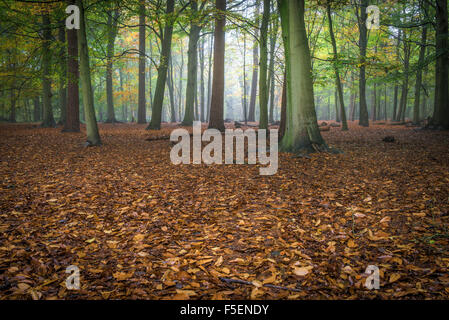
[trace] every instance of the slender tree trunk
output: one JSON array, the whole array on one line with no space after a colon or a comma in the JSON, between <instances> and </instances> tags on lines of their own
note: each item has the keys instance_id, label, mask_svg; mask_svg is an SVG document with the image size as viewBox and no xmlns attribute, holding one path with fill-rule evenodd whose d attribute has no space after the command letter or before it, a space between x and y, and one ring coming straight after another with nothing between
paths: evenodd
<instances>
[{"instance_id":1,"label":"slender tree trunk","mask_svg":"<svg viewBox=\"0 0 449 320\"><path fill-rule=\"evenodd\" d=\"M137 121L140 125L146 123L146 113L145 80L146 58L145 54L146 48L146 43L145 10L145 0L140 0L139 11L139 75L138 79L139 83L138 96L138 108ZM165 88L165 80L163 84ZM166 56L169 57L169 55ZM161 59L162 62L162 56ZM163 97L163 91L162 94Z\"/></svg>"},{"instance_id":2,"label":"slender tree trunk","mask_svg":"<svg viewBox=\"0 0 449 320\"><path fill-rule=\"evenodd\" d=\"M174 0L167 0L167 4L166 13L170 18L166 21L163 34L161 54L155 93L154 98L151 121L147 129L158 130L160 129L164 96L167 74L169 60L171 53L171 47L173 28L173 22L171 16L174 11Z\"/></svg>"},{"instance_id":3,"label":"slender tree trunk","mask_svg":"<svg viewBox=\"0 0 449 320\"><path fill-rule=\"evenodd\" d=\"M355 93L353 89L354 85L354 74L355 73L351 72L351 88L350 103L350 107L349 105L350 110L349 115L350 121L354 121L355 102Z\"/></svg>"},{"instance_id":4,"label":"slender tree trunk","mask_svg":"<svg viewBox=\"0 0 449 320\"><path fill-rule=\"evenodd\" d=\"M279 131L279 138L278 136L279 141L281 141L285 134L286 129L286 125L287 119L286 120L287 114L287 73L288 72L284 71L283 83L282 87L281 106L281 113Z\"/></svg>"},{"instance_id":5,"label":"slender tree trunk","mask_svg":"<svg viewBox=\"0 0 449 320\"><path fill-rule=\"evenodd\" d=\"M259 106L260 111L259 128L262 129L268 129L268 88L267 75L268 51L267 40L268 26L270 14L270 0L263 0L263 15L261 24L260 35L260 61L259 96Z\"/></svg>"},{"instance_id":6,"label":"slender tree trunk","mask_svg":"<svg viewBox=\"0 0 449 320\"><path fill-rule=\"evenodd\" d=\"M205 122L205 93L204 72L204 36L201 42L201 48L199 53L200 67L200 104L201 122Z\"/></svg>"},{"instance_id":7,"label":"slender tree trunk","mask_svg":"<svg viewBox=\"0 0 449 320\"><path fill-rule=\"evenodd\" d=\"M332 18L330 4L328 1L327 6L327 14L329 26L329 30L333 49L334 57L334 68L336 80L337 89L339 101L340 110L340 118L339 115L339 111L337 107L337 121L338 123L341 117L342 123L342 130L348 130L348 128L344 103L343 89L342 86L338 66L338 52L335 38L333 28Z\"/></svg>"},{"instance_id":8,"label":"slender tree trunk","mask_svg":"<svg viewBox=\"0 0 449 320\"><path fill-rule=\"evenodd\" d=\"M273 115L274 111L275 85L274 70L275 55L276 43L279 25L279 21L277 17L271 25L270 48L270 59L269 68L268 83L270 95L269 104L269 123L273 123L274 119Z\"/></svg>"},{"instance_id":9,"label":"slender tree trunk","mask_svg":"<svg viewBox=\"0 0 449 320\"><path fill-rule=\"evenodd\" d=\"M198 63L197 59L198 55L198 43L201 27L195 23L195 20L191 20L189 38L188 61L187 65L188 71L187 78L186 99L185 114L181 125L188 126L192 126L194 119L194 113L195 93L197 90L197 69ZM198 12L198 6L196 1L191 1L191 8L193 12Z\"/></svg>"},{"instance_id":10,"label":"slender tree trunk","mask_svg":"<svg viewBox=\"0 0 449 320\"><path fill-rule=\"evenodd\" d=\"M420 103L422 80L422 66L424 62L425 56L426 47L425 45L427 41L427 25L422 27L421 43L418 64L418 69L416 77L415 92L415 97L413 111L413 122L415 125L419 123L421 119L420 114ZM428 5L426 4L424 10L427 12Z\"/></svg>"},{"instance_id":11,"label":"slender tree trunk","mask_svg":"<svg viewBox=\"0 0 449 320\"><path fill-rule=\"evenodd\" d=\"M248 118L247 106L248 108L247 101L247 86L246 67L246 33L244 33L243 36L244 47L243 48L243 79L242 83L243 91L242 104L243 114L243 118L246 125L247 123Z\"/></svg>"},{"instance_id":12,"label":"slender tree trunk","mask_svg":"<svg viewBox=\"0 0 449 320\"><path fill-rule=\"evenodd\" d=\"M281 0L279 4L281 17L286 59L287 73L287 95L286 130L281 142L281 151L298 153L316 151L328 149L320 133L317 121L314 102L313 83L311 69L311 61L304 19L304 0Z\"/></svg>"},{"instance_id":13,"label":"slender tree trunk","mask_svg":"<svg viewBox=\"0 0 449 320\"><path fill-rule=\"evenodd\" d=\"M447 0L436 0L436 52L437 56L435 72L435 96L433 116L431 122L434 127L441 127L447 129L449 128L449 109L448 78L449 74L448 29L448 11Z\"/></svg>"},{"instance_id":14,"label":"slender tree trunk","mask_svg":"<svg viewBox=\"0 0 449 320\"><path fill-rule=\"evenodd\" d=\"M409 74L409 62L411 50L410 46L411 45L406 42L408 41L404 41L404 78L403 82L401 95L399 107L399 111L397 116L397 120L400 121L404 121L405 119L405 115L406 111L408 94ZM405 35L404 33L404 40L406 40Z\"/></svg>"},{"instance_id":15,"label":"slender tree trunk","mask_svg":"<svg viewBox=\"0 0 449 320\"><path fill-rule=\"evenodd\" d=\"M114 50L115 40L117 33L118 9L115 9L113 14L111 10L108 15L107 34L107 51L106 74L106 82L107 104L107 112L106 123L113 123L117 122L115 115L113 99L113 78L112 80L113 72L113 64Z\"/></svg>"},{"instance_id":16,"label":"slender tree trunk","mask_svg":"<svg viewBox=\"0 0 449 320\"><path fill-rule=\"evenodd\" d=\"M80 9L80 28L78 31L78 43L80 59L80 74L83 98L83 103L86 122L87 140L87 145L94 146L101 145L101 141L95 115L94 100L91 79L88 49L88 45L86 35L86 29L83 2L82 0L77 0L77 4Z\"/></svg>"},{"instance_id":17,"label":"slender tree trunk","mask_svg":"<svg viewBox=\"0 0 449 320\"><path fill-rule=\"evenodd\" d=\"M61 24L58 30L59 32L58 36L61 46L60 56L61 68L59 76L59 94L58 92L59 99L59 103L61 116L59 122L61 125L65 126L67 110L67 93L66 89L67 68L67 64L65 51L66 45L65 28L64 24Z\"/></svg>"},{"instance_id":18,"label":"slender tree trunk","mask_svg":"<svg viewBox=\"0 0 449 320\"><path fill-rule=\"evenodd\" d=\"M210 115L209 128L214 128L223 131L225 130L223 117L224 107L224 79L225 81L224 73L225 51L225 30L224 30L226 23L226 0L216 0L215 4L218 12L215 18L214 45L214 56L212 88Z\"/></svg>"},{"instance_id":19,"label":"slender tree trunk","mask_svg":"<svg viewBox=\"0 0 449 320\"><path fill-rule=\"evenodd\" d=\"M67 29L67 103L66 119L63 130L65 132L80 132L79 106L79 75L78 52L78 37L76 29ZM70 5L76 2L74 1L69 1Z\"/></svg>"},{"instance_id":20,"label":"slender tree trunk","mask_svg":"<svg viewBox=\"0 0 449 320\"><path fill-rule=\"evenodd\" d=\"M50 17L48 13L43 14L43 36L42 53L43 51L42 60L42 72L43 98L44 118L41 127L54 127L56 123L53 116L53 112L51 102L51 95L52 97L51 88L51 60L50 41L52 40L50 20Z\"/></svg>"},{"instance_id":21,"label":"slender tree trunk","mask_svg":"<svg viewBox=\"0 0 449 320\"><path fill-rule=\"evenodd\" d=\"M366 97L366 72L365 67L366 59L367 37L367 29L366 24L367 16L366 9L368 5L368 0L361 0L360 11L360 18L358 22L359 26L360 34L359 38L360 56L361 61L359 83L359 110L360 108L359 117L359 125L367 127L369 126L369 121L367 108Z\"/></svg>"},{"instance_id":22,"label":"slender tree trunk","mask_svg":"<svg viewBox=\"0 0 449 320\"><path fill-rule=\"evenodd\" d=\"M170 119L172 123L176 122L176 115L174 97L174 87L173 72L173 68L172 57L170 57L170 65L168 71L167 85L169 90L170 110Z\"/></svg>"},{"instance_id":23,"label":"slender tree trunk","mask_svg":"<svg viewBox=\"0 0 449 320\"><path fill-rule=\"evenodd\" d=\"M255 112L257 93L258 75L259 61L257 41L254 39L253 54L253 70L252 79L251 92L249 108L248 121L253 122L255 121ZM256 13L255 25L258 26L259 22L258 15L259 17L259 10L260 0L256 0ZM255 30L255 36L258 37L259 35L258 29Z\"/></svg>"},{"instance_id":24,"label":"slender tree trunk","mask_svg":"<svg viewBox=\"0 0 449 320\"><path fill-rule=\"evenodd\" d=\"M36 122L40 121L41 119L40 101L39 96L35 96L33 100L34 108L33 117L33 121Z\"/></svg>"},{"instance_id":25,"label":"slender tree trunk","mask_svg":"<svg viewBox=\"0 0 449 320\"><path fill-rule=\"evenodd\" d=\"M214 43L214 36L213 33L210 37L209 53L208 72L208 84L207 103L207 117L206 121L209 122L210 116L211 97L212 93L212 55Z\"/></svg>"}]
</instances>

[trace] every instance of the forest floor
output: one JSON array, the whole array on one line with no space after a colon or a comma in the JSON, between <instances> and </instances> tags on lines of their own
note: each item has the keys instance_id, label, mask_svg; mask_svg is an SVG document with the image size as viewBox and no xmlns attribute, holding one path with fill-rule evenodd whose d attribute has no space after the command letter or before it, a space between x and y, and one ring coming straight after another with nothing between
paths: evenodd
<instances>
[{"instance_id":1,"label":"forest floor","mask_svg":"<svg viewBox=\"0 0 449 320\"><path fill-rule=\"evenodd\" d=\"M61 133L59 129L42 129L30 124L0 124L0 299L332 299L449 299L449 132L419 130L402 126L376 125L361 129L354 122L346 133L335 127L323 134L328 144L341 150L343 154L312 154L308 159L281 153L278 174L271 176L259 176L259 165L172 165L169 158L171 143L167 140L146 141L148 137L167 134L174 128L167 125L161 131L147 132L144 125L131 124L100 125L103 146L84 148L85 133ZM65 283L69 265L79 266L81 276L81 290L67 290ZM367 265L376 265L380 271L380 290L365 289ZM382 142L384 136L395 136L395 143ZM222 279L242 279L245 283L226 282Z\"/></svg>"}]
</instances>

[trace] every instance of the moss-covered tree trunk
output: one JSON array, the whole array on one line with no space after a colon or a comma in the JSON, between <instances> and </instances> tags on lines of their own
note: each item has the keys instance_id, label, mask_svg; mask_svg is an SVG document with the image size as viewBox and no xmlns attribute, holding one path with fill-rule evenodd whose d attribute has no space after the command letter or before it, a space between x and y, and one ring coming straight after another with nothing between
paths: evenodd
<instances>
[{"instance_id":1,"label":"moss-covered tree trunk","mask_svg":"<svg viewBox=\"0 0 449 320\"><path fill-rule=\"evenodd\" d=\"M285 152L304 153L323 150L327 149L318 127L316 114L315 110L311 64L310 54L304 19L304 0L282 0L279 2L285 51L287 72L287 95L286 128L285 133L282 139L280 149Z\"/></svg>"},{"instance_id":2,"label":"moss-covered tree trunk","mask_svg":"<svg viewBox=\"0 0 449 320\"><path fill-rule=\"evenodd\" d=\"M166 20L163 34L161 50L160 63L158 69L158 75L152 109L152 114L151 121L147 129L150 130L159 130L161 125L163 103L168 69L171 52L171 48L173 29L173 24L174 0L168 0L166 10Z\"/></svg>"},{"instance_id":3,"label":"moss-covered tree trunk","mask_svg":"<svg viewBox=\"0 0 449 320\"><path fill-rule=\"evenodd\" d=\"M80 28L78 31L78 42L80 61L80 74L84 111L86 124L87 144L91 146L96 146L101 145L101 141L98 129L95 113L93 91L92 89L91 78L88 49L88 45L86 35L86 29L84 8L82 0L77 0L77 4L80 9Z\"/></svg>"}]
</instances>

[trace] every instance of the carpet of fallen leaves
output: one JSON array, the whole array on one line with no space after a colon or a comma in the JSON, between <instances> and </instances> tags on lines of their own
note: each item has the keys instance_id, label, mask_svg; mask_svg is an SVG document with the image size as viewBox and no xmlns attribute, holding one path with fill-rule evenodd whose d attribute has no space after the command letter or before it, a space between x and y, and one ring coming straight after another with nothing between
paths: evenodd
<instances>
[{"instance_id":1,"label":"carpet of fallen leaves","mask_svg":"<svg viewBox=\"0 0 449 320\"><path fill-rule=\"evenodd\" d=\"M345 152L339 155L322 153L300 158L281 153L278 173L273 176L259 176L258 165L172 165L169 156L171 144L168 140L146 141L150 137L167 135L175 127L167 125L160 131L147 132L144 125L127 124L99 125L104 146L87 148L83 146L85 133L61 133L59 129L43 129L31 124L1 125L0 130L0 299L373 299L447 299L449 295L449 169L449 133L388 125L379 125L361 129L353 123L347 133L335 128L323 133L328 144ZM71 265L79 266L81 275L81 288L77 291L65 289L66 268ZM367 265L377 265L380 270L380 289L369 291L365 287ZM245 280L246 284L224 282L220 278ZM384 136L395 136L395 143L382 142Z\"/></svg>"}]
</instances>

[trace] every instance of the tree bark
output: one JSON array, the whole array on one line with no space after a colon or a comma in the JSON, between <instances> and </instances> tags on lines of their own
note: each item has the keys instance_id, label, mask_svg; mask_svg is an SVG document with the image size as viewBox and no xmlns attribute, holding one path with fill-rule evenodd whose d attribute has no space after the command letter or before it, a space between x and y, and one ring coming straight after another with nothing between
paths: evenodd
<instances>
[{"instance_id":1,"label":"tree bark","mask_svg":"<svg viewBox=\"0 0 449 320\"><path fill-rule=\"evenodd\" d=\"M91 79L90 67L89 62L88 45L86 35L86 30L84 9L82 0L77 0L77 4L80 10L80 28L78 31L78 43L80 59L80 74L83 98L84 113L86 121L87 145L92 146L96 146L101 145L101 141L99 133L95 114L94 101Z\"/></svg>"},{"instance_id":2,"label":"tree bark","mask_svg":"<svg viewBox=\"0 0 449 320\"><path fill-rule=\"evenodd\" d=\"M328 149L321 135L317 122L314 101L313 85L310 54L304 19L304 0L281 0L279 4L284 42L287 71L287 95L286 130L281 142L280 151L298 153L319 151Z\"/></svg>"},{"instance_id":3,"label":"tree bark","mask_svg":"<svg viewBox=\"0 0 449 320\"><path fill-rule=\"evenodd\" d=\"M43 100L44 118L41 127L54 127L56 123L53 116L53 112L51 102L51 59L50 42L52 38L51 32L50 17L49 13L44 13L43 18L43 26L42 63L42 76L43 96Z\"/></svg>"},{"instance_id":4,"label":"tree bark","mask_svg":"<svg viewBox=\"0 0 449 320\"><path fill-rule=\"evenodd\" d=\"M339 120L338 113L340 111L340 118L342 122L342 131L348 130L348 128L344 103L343 89L342 86L338 66L338 53L333 28L332 18L330 4L328 1L327 6L327 14L329 26L329 31L331 39L333 49L334 57L334 66L336 81L340 110L337 107L337 121Z\"/></svg>"},{"instance_id":5,"label":"tree bark","mask_svg":"<svg viewBox=\"0 0 449 320\"><path fill-rule=\"evenodd\" d=\"M360 58L361 60L359 83L359 125L367 127L369 126L369 121L367 108L366 97L366 72L365 67L366 59L367 37L367 29L366 24L367 16L366 9L368 5L368 0L361 0L360 11L360 18L358 22L360 32L359 39Z\"/></svg>"},{"instance_id":6,"label":"tree bark","mask_svg":"<svg viewBox=\"0 0 449 320\"><path fill-rule=\"evenodd\" d=\"M59 76L59 88L58 92L60 111L61 115L59 123L65 126L67 110L67 93L66 89L67 68L67 64L65 51L66 44L65 29L65 25L61 24L59 27L59 32L58 36L60 43L61 47L60 56L61 68Z\"/></svg>"},{"instance_id":7,"label":"tree bark","mask_svg":"<svg viewBox=\"0 0 449 320\"><path fill-rule=\"evenodd\" d=\"M79 75L78 52L78 37L76 29L67 29L67 103L66 119L63 130L65 132L80 132L79 106ZM76 2L74 1L69 1L70 5Z\"/></svg>"},{"instance_id":8,"label":"tree bark","mask_svg":"<svg viewBox=\"0 0 449 320\"><path fill-rule=\"evenodd\" d=\"M252 77L251 92L249 108L248 121L253 122L255 121L255 110L257 94L258 75L259 61L257 41L254 39L253 54L253 72ZM256 13L255 25L258 26L259 22L258 15L259 17L259 8L260 0L256 0ZM257 28L255 32L255 37L258 37L259 33Z\"/></svg>"},{"instance_id":9,"label":"tree bark","mask_svg":"<svg viewBox=\"0 0 449 320\"><path fill-rule=\"evenodd\" d=\"M226 22L226 0L216 0L215 4L218 12L215 18L214 45L214 55L213 70L212 89L210 115L209 128L214 128L223 131L225 130L223 117L224 101L224 84L225 76L224 78L225 43L225 32L224 30Z\"/></svg>"},{"instance_id":10,"label":"tree bark","mask_svg":"<svg viewBox=\"0 0 449 320\"><path fill-rule=\"evenodd\" d=\"M448 83L449 69L448 62L449 64L448 39L448 13L447 0L436 0L436 52L437 56L435 72L435 96L433 116L431 122L434 127L439 127L449 129L449 106Z\"/></svg>"},{"instance_id":11,"label":"tree bark","mask_svg":"<svg viewBox=\"0 0 449 320\"><path fill-rule=\"evenodd\" d=\"M427 41L427 25L422 26L421 43L418 64L418 69L416 77L415 92L415 97L413 111L413 124L419 124L421 119L420 114L420 100L421 96L422 76L422 70L425 57L426 46L425 45ZM425 6L424 11L427 12L428 5L426 2Z\"/></svg>"},{"instance_id":12,"label":"tree bark","mask_svg":"<svg viewBox=\"0 0 449 320\"><path fill-rule=\"evenodd\" d=\"M106 82L107 104L107 112L106 123L113 123L117 122L115 115L114 107L113 90L113 81L112 77L113 73L113 66L114 48L115 40L117 33L117 28L119 11L115 8L113 15L111 11L108 13L107 36L107 51L106 74Z\"/></svg>"},{"instance_id":13,"label":"tree bark","mask_svg":"<svg viewBox=\"0 0 449 320\"><path fill-rule=\"evenodd\" d=\"M146 34L145 19L145 0L140 0L139 9L139 74L138 79L139 83L138 96L138 108L137 121L140 125L146 123L146 112L145 81L145 77L146 59L145 55L146 47L146 39L145 32ZM164 85L165 87L165 80Z\"/></svg>"},{"instance_id":14,"label":"tree bark","mask_svg":"<svg viewBox=\"0 0 449 320\"><path fill-rule=\"evenodd\" d=\"M190 23L189 41L187 69L188 69L187 79L186 96L186 102L184 118L181 125L188 126L192 126L194 119L194 113L195 93L197 89L197 77L198 55L198 42L201 28L195 21L193 18L191 25ZM193 12L198 12L198 6L197 1L191 1L191 8Z\"/></svg>"},{"instance_id":15,"label":"tree bark","mask_svg":"<svg viewBox=\"0 0 449 320\"><path fill-rule=\"evenodd\" d=\"M267 38L269 18L270 16L270 0L263 0L263 14L260 31L260 62L259 69L260 67L259 90L259 107L260 111L259 128L262 129L268 129L268 85L267 81L268 53Z\"/></svg>"},{"instance_id":16,"label":"tree bark","mask_svg":"<svg viewBox=\"0 0 449 320\"><path fill-rule=\"evenodd\" d=\"M167 20L165 24L163 36L162 41L162 46L160 59L160 63L158 69L158 75L155 92L151 120L147 130L159 130L161 125L162 112L165 88L167 76L168 65L171 53L171 47L173 28L173 19L172 14L174 11L174 0L167 0L167 5L166 12Z\"/></svg>"}]
</instances>

